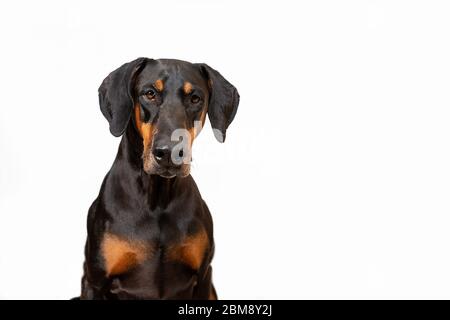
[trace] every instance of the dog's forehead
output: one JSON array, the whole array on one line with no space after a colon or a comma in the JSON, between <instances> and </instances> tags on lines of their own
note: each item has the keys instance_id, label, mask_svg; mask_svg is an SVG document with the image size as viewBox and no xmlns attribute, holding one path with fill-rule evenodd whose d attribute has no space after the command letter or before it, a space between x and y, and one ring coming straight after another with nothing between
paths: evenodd
<instances>
[{"instance_id":1,"label":"dog's forehead","mask_svg":"<svg viewBox=\"0 0 450 320\"><path fill-rule=\"evenodd\" d=\"M138 84L139 86L154 82L161 81L165 84L165 87L172 85L181 85L186 82L189 82L196 85L205 85L205 80L202 75L201 70L199 66L186 61L171 59L161 59L157 60L154 60L148 63L141 72L138 79Z\"/></svg>"}]
</instances>

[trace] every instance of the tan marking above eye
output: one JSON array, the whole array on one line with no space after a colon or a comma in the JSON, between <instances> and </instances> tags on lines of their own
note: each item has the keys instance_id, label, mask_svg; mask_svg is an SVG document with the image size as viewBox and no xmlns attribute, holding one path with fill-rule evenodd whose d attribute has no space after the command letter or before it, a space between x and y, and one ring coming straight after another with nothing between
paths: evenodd
<instances>
[{"instance_id":1,"label":"tan marking above eye","mask_svg":"<svg viewBox=\"0 0 450 320\"><path fill-rule=\"evenodd\" d=\"M162 92L164 89L164 84L163 80L159 79L155 81L154 86L157 91Z\"/></svg>"},{"instance_id":2,"label":"tan marking above eye","mask_svg":"<svg viewBox=\"0 0 450 320\"><path fill-rule=\"evenodd\" d=\"M192 84L189 82L184 82L183 88L183 92L187 95L191 93L193 89Z\"/></svg>"},{"instance_id":3,"label":"tan marking above eye","mask_svg":"<svg viewBox=\"0 0 450 320\"><path fill-rule=\"evenodd\" d=\"M196 234L188 237L180 244L175 245L169 248L169 252L168 256L170 260L175 261L181 262L191 267L192 269L197 270L199 269L203 261L206 249L209 247L209 240L206 231L203 229Z\"/></svg>"},{"instance_id":4,"label":"tan marking above eye","mask_svg":"<svg viewBox=\"0 0 450 320\"><path fill-rule=\"evenodd\" d=\"M102 253L105 265L105 269L107 276L111 276L124 273L141 263L152 255L153 251L152 247L139 241L135 241L119 237L119 236L109 233L105 233L101 246Z\"/></svg>"}]
</instances>

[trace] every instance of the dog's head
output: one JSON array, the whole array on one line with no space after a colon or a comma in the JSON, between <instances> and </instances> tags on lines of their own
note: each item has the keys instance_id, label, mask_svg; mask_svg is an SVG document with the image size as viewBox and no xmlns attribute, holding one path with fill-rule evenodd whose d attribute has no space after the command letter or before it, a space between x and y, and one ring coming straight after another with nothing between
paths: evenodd
<instances>
[{"instance_id":1,"label":"dog's head","mask_svg":"<svg viewBox=\"0 0 450 320\"><path fill-rule=\"evenodd\" d=\"M239 102L239 95L236 88L232 85L215 70L205 64L193 64L184 61L167 59L156 60L145 58L139 58L120 67L107 76L99 88L99 98L101 111L109 122L110 131L115 136L121 136L127 127L132 125L138 132L143 144L142 158L144 171L149 174L154 174L169 178L176 176L184 177L189 174L191 157L192 143L202 128L207 114L210 120L216 139L220 142L224 142L227 129L236 114Z\"/></svg>"}]
</instances>

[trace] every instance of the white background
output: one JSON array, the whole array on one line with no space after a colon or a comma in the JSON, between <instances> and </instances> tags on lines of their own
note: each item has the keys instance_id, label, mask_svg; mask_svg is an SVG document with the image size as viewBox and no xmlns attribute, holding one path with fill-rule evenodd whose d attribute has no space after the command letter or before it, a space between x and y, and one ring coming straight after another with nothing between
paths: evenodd
<instances>
[{"instance_id":1,"label":"white background","mask_svg":"<svg viewBox=\"0 0 450 320\"><path fill-rule=\"evenodd\" d=\"M209 123L195 144L193 175L213 215L215 225L216 255L213 263L215 284L221 299L262 298L286 299L323 298L450 298L450 148L450 86L449 3L441 1L146 1L27 1L1 2L0 12L0 298L65 299L79 295L87 211L115 157L119 141L111 135L98 106L97 89L104 77L123 63L141 56L205 62L221 72L241 93L241 103L224 145L215 142Z\"/></svg>"}]
</instances>

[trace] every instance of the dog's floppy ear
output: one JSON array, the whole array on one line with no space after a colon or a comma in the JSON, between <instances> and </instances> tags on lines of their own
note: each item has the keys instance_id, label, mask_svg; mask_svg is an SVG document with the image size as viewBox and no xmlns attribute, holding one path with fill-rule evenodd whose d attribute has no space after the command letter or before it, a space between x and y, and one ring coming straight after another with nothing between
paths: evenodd
<instances>
[{"instance_id":1,"label":"dog's floppy ear","mask_svg":"<svg viewBox=\"0 0 450 320\"><path fill-rule=\"evenodd\" d=\"M202 71L207 78L210 94L208 109L208 114L216 139L220 142L225 142L226 130L234 118L237 111L240 97L236 88L230 83L217 71L205 64L200 64Z\"/></svg>"},{"instance_id":2,"label":"dog's floppy ear","mask_svg":"<svg viewBox=\"0 0 450 320\"><path fill-rule=\"evenodd\" d=\"M125 64L109 74L103 81L98 90L99 94L99 102L102 113L105 116L109 123L110 132L117 137L122 135L126 128L132 113L133 107L133 89L135 80L140 71L141 71L149 59L145 58L140 58Z\"/></svg>"}]
</instances>

